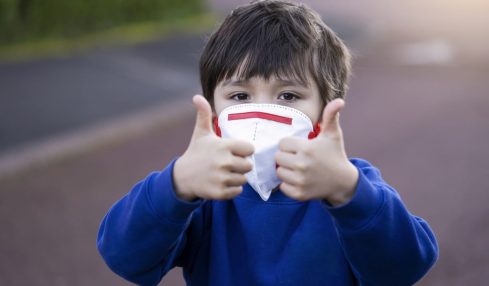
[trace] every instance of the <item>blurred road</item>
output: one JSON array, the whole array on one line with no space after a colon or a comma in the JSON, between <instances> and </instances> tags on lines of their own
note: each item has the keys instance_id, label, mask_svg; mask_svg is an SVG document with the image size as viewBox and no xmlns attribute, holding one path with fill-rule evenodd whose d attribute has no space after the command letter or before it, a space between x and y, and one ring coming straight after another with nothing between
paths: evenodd
<instances>
[{"instance_id":1,"label":"blurred road","mask_svg":"<svg viewBox=\"0 0 489 286\"><path fill-rule=\"evenodd\" d=\"M168 102L179 99L176 95L190 97L201 90L198 79L198 61L204 39L202 35L174 35L166 39L133 46L105 48L87 51L79 54L42 59L21 63L0 63L0 154L15 150L50 137L87 128L100 122L130 114L162 102Z\"/></svg>"},{"instance_id":2,"label":"blurred road","mask_svg":"<svg viewBox=\"0 0 489 286\"><path fill-rule=\"evenodd\" d=\"M489 186L488 147L489 137L489 66L486 58L477 58L451 37L432 37L429 32L418 38L409 33L384 33L382 37L368 36L370 28L347 21L340 21L342 15L334 15L336 29L345 34L357 55L346 109L341 116L348 156L365 158L380 168L385 179L397 189L412 212L428 220L437 235L440 246L440 259L433 270L417 285L426 286L465 285L485 285L489 278L489 247L488 195ZM115 89L126 96L134 107L141 108L131 89L134 82L150 87L139 89L136 93L147 106L158 96L164 97L170 108L180 95L189 100L180 115L140 135L117 142L0 179L0 285L130 285L107 270L95 248L96 233L101 219L110 206L150 171L161 169L185 149L194 123L190 97L198 86L196 71L188 73L187 56L174 56L174 52L192 53L200 48L202 37L187 40L194 48L187 50L187 41L174 46L169 52L161 48L165 41L154 44L88 53L81 59L40 60L33 63L0 65L2 121L8 119L4 114L4 86L11 86L9 90L20 90L32 84L38 91L43 86L56 89L59 75L59 98L71 91L108 81L107 90ZM149 69L150 84L138 76L137 70L109 60L115 55L145 48L152 52L136 56L137 61L156 65L164 85L159 85ZM110 66L103 75L79 76L83 85L71 84L67 77L72 64L88 60L94 73ZM114 99L94 94L80 92L73 99L77 104L64 103L67 108L94 106L79 102L79 96L90 94L92 99L109 107ZM164 279L163 285L183 285L177 268ZM175 67L181 75L169 78L159 70ZM29 79L15 85L13 74L29 74ZM63 62L61 72L46 76L56 63ZM47 98L37 102L55 104L62 99ZM225 10L227 2L214 0L214 4ZM28 128L11 121L8 128ZM18 91L14 101L21 102L23 93ZM353 9L339 4L338 11ZM183 67L178 65L183 59Z\"/></svg>"}]
</instances>

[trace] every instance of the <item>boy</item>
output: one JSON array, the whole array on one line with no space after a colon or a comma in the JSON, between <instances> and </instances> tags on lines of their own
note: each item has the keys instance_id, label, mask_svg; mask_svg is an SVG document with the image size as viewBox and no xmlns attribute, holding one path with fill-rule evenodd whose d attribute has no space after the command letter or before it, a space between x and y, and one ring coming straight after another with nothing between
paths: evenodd
<instances>
[{"instance_id":1,"label":"boy","mask_svg":"<svg viewBox=\"0 0 489 286\"><path fill-rule=\"evenodd\" d=\"M204 96L194 96L193 101L197 110L196 124L190 143L184 154L160 172L154 172L134 186L133 190L113 206L101 224L98 239L98 248L110 268L124 278L141 285L156 285L172 267L182 266L187 285L411 285L421 278L436 261L438 249L434 235L425 221L410 214L393 188L383 181L378 170L365 161L346 157L338 115L343 106L350 66L348 50L337 36L323 23L318 15L305 6L278 1L258 1L234 10L211 37L201 57L200 70Z\"/></svg>"}]
</instances>

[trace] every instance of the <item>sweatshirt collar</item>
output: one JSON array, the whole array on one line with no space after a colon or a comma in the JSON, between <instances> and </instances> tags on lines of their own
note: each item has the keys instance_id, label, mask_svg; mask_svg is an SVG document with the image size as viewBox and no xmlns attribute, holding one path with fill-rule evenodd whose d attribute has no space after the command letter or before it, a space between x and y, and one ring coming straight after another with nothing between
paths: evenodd
<instances>
[{"instance_id":1,"label":"sweatshirt collar","mask_svg":"<svg viewBox=\"0 0 489 286\"><path fill-rule=\"evenodd\" d=\"M276 189L278 190L272 192L268 200L267 201L263 201L257 192L247 183L243 185L243 192L237 197L239 198L240 197L258 201L260 201L263 203L303 203L301 202L288 197L279 189Z\"/></svg>"}]
</instances>

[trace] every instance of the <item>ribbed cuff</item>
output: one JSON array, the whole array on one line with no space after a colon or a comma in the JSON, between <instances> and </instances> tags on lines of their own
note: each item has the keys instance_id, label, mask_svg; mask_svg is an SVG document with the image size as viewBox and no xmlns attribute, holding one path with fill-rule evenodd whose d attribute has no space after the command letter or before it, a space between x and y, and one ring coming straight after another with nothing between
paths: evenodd
<instances>
[{"instance_id":1,"label":"ribbed cuff","mask_svg":"<svg viewBox=\"0 0 489 286\"><path fill-rule=\"evenodd\" d=\"M179 199L175 193L173 178L173 170L176 159L175 159L162 171L157 174L153 181L150 191L150 199L157 216L165 220L175 223L185 223L194 210L203 204L204 200L198 200L190 202Z\"/></svg>"},{"instance_id":2,"label":"ribbed cuff","mask_svg":"<svg viewBox=\"0 0 489 286\"><path fill-rule=\"evenodd\" d=\"M347 203L340 206L334 207L323 201L323 205L335 219L338 226L345 230L353 231L358 230L366 226L376 215L382 206L384 200L383 195L383 191L370 183L370 182L359 168L359 177L353 198Z\"/></svg>"}]
</instances>

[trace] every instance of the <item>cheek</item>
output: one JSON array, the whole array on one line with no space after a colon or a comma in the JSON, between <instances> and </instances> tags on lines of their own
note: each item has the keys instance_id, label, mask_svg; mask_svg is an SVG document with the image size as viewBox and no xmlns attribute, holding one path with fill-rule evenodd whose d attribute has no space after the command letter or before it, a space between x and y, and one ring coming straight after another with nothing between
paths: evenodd
<instances>
[{"instance_id":1,"label":"cheek","mask_svg":"<svg viewBox=\"0 0 489 286\"><path fill-rule=\"evenodd\" d=\"M239 104L240 103L229 101L217 101L219 102L214 101L214 105L213 108L215 115L217 115L218 116L222 111L223 110L228 107L234 105Z\"/></svg>"},{"instance_id":2,"label":"cheek","mask_svg":"<svg viewBox=\"0 0 489 286\"><path fill-rule=\"evenodd\" d=\"M322 120L323 107L324 108L322 105L319 105L319 107L316 112L315 117L315 121L312 122L314 123L321 122Z\"/></svg>"},{"instance_id":3,"label":"cheek","mask_svg":"<svg viewBox=\"0 0 489 286\"><path fill-rule=\"evenodd\" d=\"M212 104L213 112L214 110L215 114L219 115L222 110L226 107L226 102L222 93L217 87L216 90L215 90Z\"/></svg>"},{"instance_id":4,"label":"cheek","mask_svg":"<svg viewBox=\"0 0 489 286\"><path fill-rule=\"evenodd\" d=\"M305 112L314 124L321 121L322 117L322 112L324 108L324 104L321 98L318 93L317 95L316 93L309 98L304 103L303 109L307 111L308 112Z\"/></svg>"},{"instance_id":5,"label":"cheek","mask_svg":"<svg viewBox=\"0 0 489 286\"><path fill-rule=\"evenodd\" d=\"M304 108L308 111L304 113L311 119L311 120L313 124L314 124L321 121L322 113L323 109L322 104L312 104L314 105L310 105L306 108Z\"/></svg>"}]
</instances>

